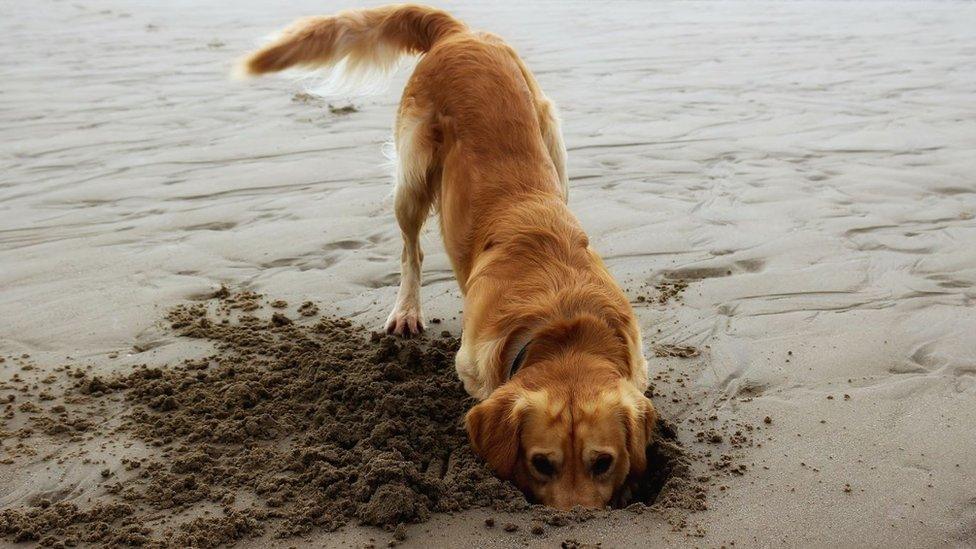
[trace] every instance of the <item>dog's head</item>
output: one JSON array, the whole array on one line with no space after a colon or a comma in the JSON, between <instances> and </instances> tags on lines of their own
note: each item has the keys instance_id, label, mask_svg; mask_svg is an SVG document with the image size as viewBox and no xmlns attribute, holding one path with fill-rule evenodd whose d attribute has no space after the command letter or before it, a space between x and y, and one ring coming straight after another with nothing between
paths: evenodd
<instances>
[{"instance_id":1,"label":"dog's head","mask_svg":"<svg viewBox=\"0 0 976 549\"><path fill-rule=\"evenodd\" d=\"M605 507L628 483L643 474L647 466L645 450L651 439L657 416L651 401L628 381L612 373L612 368L574 368L573 374L565 375L566 368L548 368L543 362L498 389L487 399L470 410L466 417L467 428L474 450L484 458L498 476L513 482L530 497L543 504L560 509L568 509L576 505L591 507Z\"/></svg>"}]
</instances>

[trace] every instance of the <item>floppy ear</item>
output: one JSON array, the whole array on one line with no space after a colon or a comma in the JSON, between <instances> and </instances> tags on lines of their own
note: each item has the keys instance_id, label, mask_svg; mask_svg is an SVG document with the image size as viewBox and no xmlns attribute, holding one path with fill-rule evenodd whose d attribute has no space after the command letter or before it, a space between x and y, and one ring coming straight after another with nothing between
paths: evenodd
<instances>
[{"instance_id":1,"label":"floppy ear","mask_svg":"<svg viewBox=\"0 0 976 549\"><path fill-rule=\"evenodd\" d=\"M474 407L466 414L465 421L471 443L476 453L482 457L499 477L506 480L511 479L516 465L520 444L521 417L524 410L519 397L514 391L499 389L487 399Z\"/></svg>"},{"instance_id":2,"label":"floppy ear","mask_svg":"<svg viewBox=\"0 0 976 549\"><path fill-rule=\"evenodd\" d=\"M627 433L627 447L630 460L630 475L635 476L643 475L647 467L646 450L647 446L651 443L656 427L658 416L651 401L631 385L622 403L625 408Z\"/></svg>"}]
</instances>

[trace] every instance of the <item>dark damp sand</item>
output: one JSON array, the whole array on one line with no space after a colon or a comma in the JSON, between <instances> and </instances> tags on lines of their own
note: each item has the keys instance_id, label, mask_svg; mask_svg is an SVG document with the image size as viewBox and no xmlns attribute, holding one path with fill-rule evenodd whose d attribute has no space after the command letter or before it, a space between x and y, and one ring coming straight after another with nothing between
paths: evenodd
<instances>
[{"instance_id":1,"label":"dark damp sand","mask_svg":"<svg viewBox=\"0 0 976 549\"><path fill-rule=\"evenodd\" d=\"M507 532L517 532L519 522L534 536L557 535L565 525L606 517L608 513L583 510L561 512L530 505L514 487L495 478L472 453L463 426L463 415L472 404L453 372L453 357L459 341L452 337L406 340L369 332L340 318L294 321L284 300L266 301L250 290L234 294L222 286L210 300L177 306L165 318L176 335L211 342L216 353L163 368L140 365L102 377L72 368L58 368L46 381L41 406L30 403L36 389L26 380L13 380L3 388L19 392L28 406L8 406L8 422L25 424L9 436L23 445L58 444L67 455L59 463L91 463L90 453L79 445L84 440L136 439L153 449L148 457L142 448L114 453L124 470L102 469L101 494L83 504L69 500L64 493L44 494L0 512L0 536L15 542L32 541L47 545L90 543L102 545L135 544L207 547L257 538L287 539L335 531L349 524L381 527L373 536L404 542L407 525L428 522L434 514L480 508L510 514ZM648 449L648 474L615 504L631 513L649 513L685 531L689 514L705 509L709 482L704 467L683 449L673 426L663 422L654 443ZM105 429L104 400L122 404L119 425ZM306 313L316 306L307 302L297 309Z\"/></svg>"}]
</instances>

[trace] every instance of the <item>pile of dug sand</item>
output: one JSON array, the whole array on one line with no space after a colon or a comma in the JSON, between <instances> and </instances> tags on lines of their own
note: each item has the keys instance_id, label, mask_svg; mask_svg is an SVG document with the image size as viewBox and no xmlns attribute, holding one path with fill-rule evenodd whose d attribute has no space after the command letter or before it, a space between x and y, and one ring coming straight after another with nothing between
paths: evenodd
<instances>
[{"instance_id":1,"label":"pile of dug sand","mask_svg":"<svg viewBox=\"0 0 976 549\"><path fill-rule=\"evenodd\" d=\"M459 384L452 364L458 341L445 332L440 338L405 341L367 331L342 319L318 317L318 308L305 303L291 319L284 301L271 302L272 315L260 316L265 308L260 295L249 292L233 294L222 288L210 301L177 307L166 316L169 327L181 336L213 342L215 354L167 368L138 367L111 378L98 378L70 368L61 371L73 384L66 395L72 417L91 417L102 399L123 397L126 413L119 432L101 432L92 420L84 426L87 437L133 436L158 449L150 458L122 459L131 474L119 480L105 472L104 495L92 503L42 500L0 512L0 535L15 541L39 540L45 545L91 542L105 544L156 542L181 545L212 546L267 534L283 537L302 535L314 529L335 530L352 521L388 529L402 539L404 523L425 522L432 514L481 507L528 512L535 520L554 525L592 518L593 512L558 513L531 505L515 487L494 477L470 449L463 425L463 414L474 404ZM665 427L657 443L649 449L650 473L626 504L669 512L702 509L704 496L672 431ZM26 409L35 432L12 436L78 436L45 428L65 416L65 407L51 398ZM184 520L187 510L203 506L216 511ZM174 520L149 521L170 515Z\"/></svg>"}]
</instances>

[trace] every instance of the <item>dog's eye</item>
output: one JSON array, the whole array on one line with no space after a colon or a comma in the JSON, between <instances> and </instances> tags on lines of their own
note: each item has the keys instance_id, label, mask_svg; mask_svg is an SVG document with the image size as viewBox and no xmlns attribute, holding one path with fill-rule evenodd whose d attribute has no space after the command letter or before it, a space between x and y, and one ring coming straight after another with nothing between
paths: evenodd
<instances>
[{"instance_id":1,"label":"dog's eye","mask_svg":"<svg viewBox=\"0 0 976 549\"><path fill-rule=\"evenodd\" d=\"M594 476L603 475L609 471L613 463L613 456L607 454L603 454L594 460L591 466L591 470Z\"/></svg>"},{"instance_id":2,"label":"dog's eye","mask_svg":"<svg viewBox=\"0 0 976 549\"><path fill-rule=\"evenodd\" d=\"M555 475L555 468L551 461L545 456L540 454L536 454L531 459L532 466L540 475L548 477Z\"/></svg>"}]
</instances>

